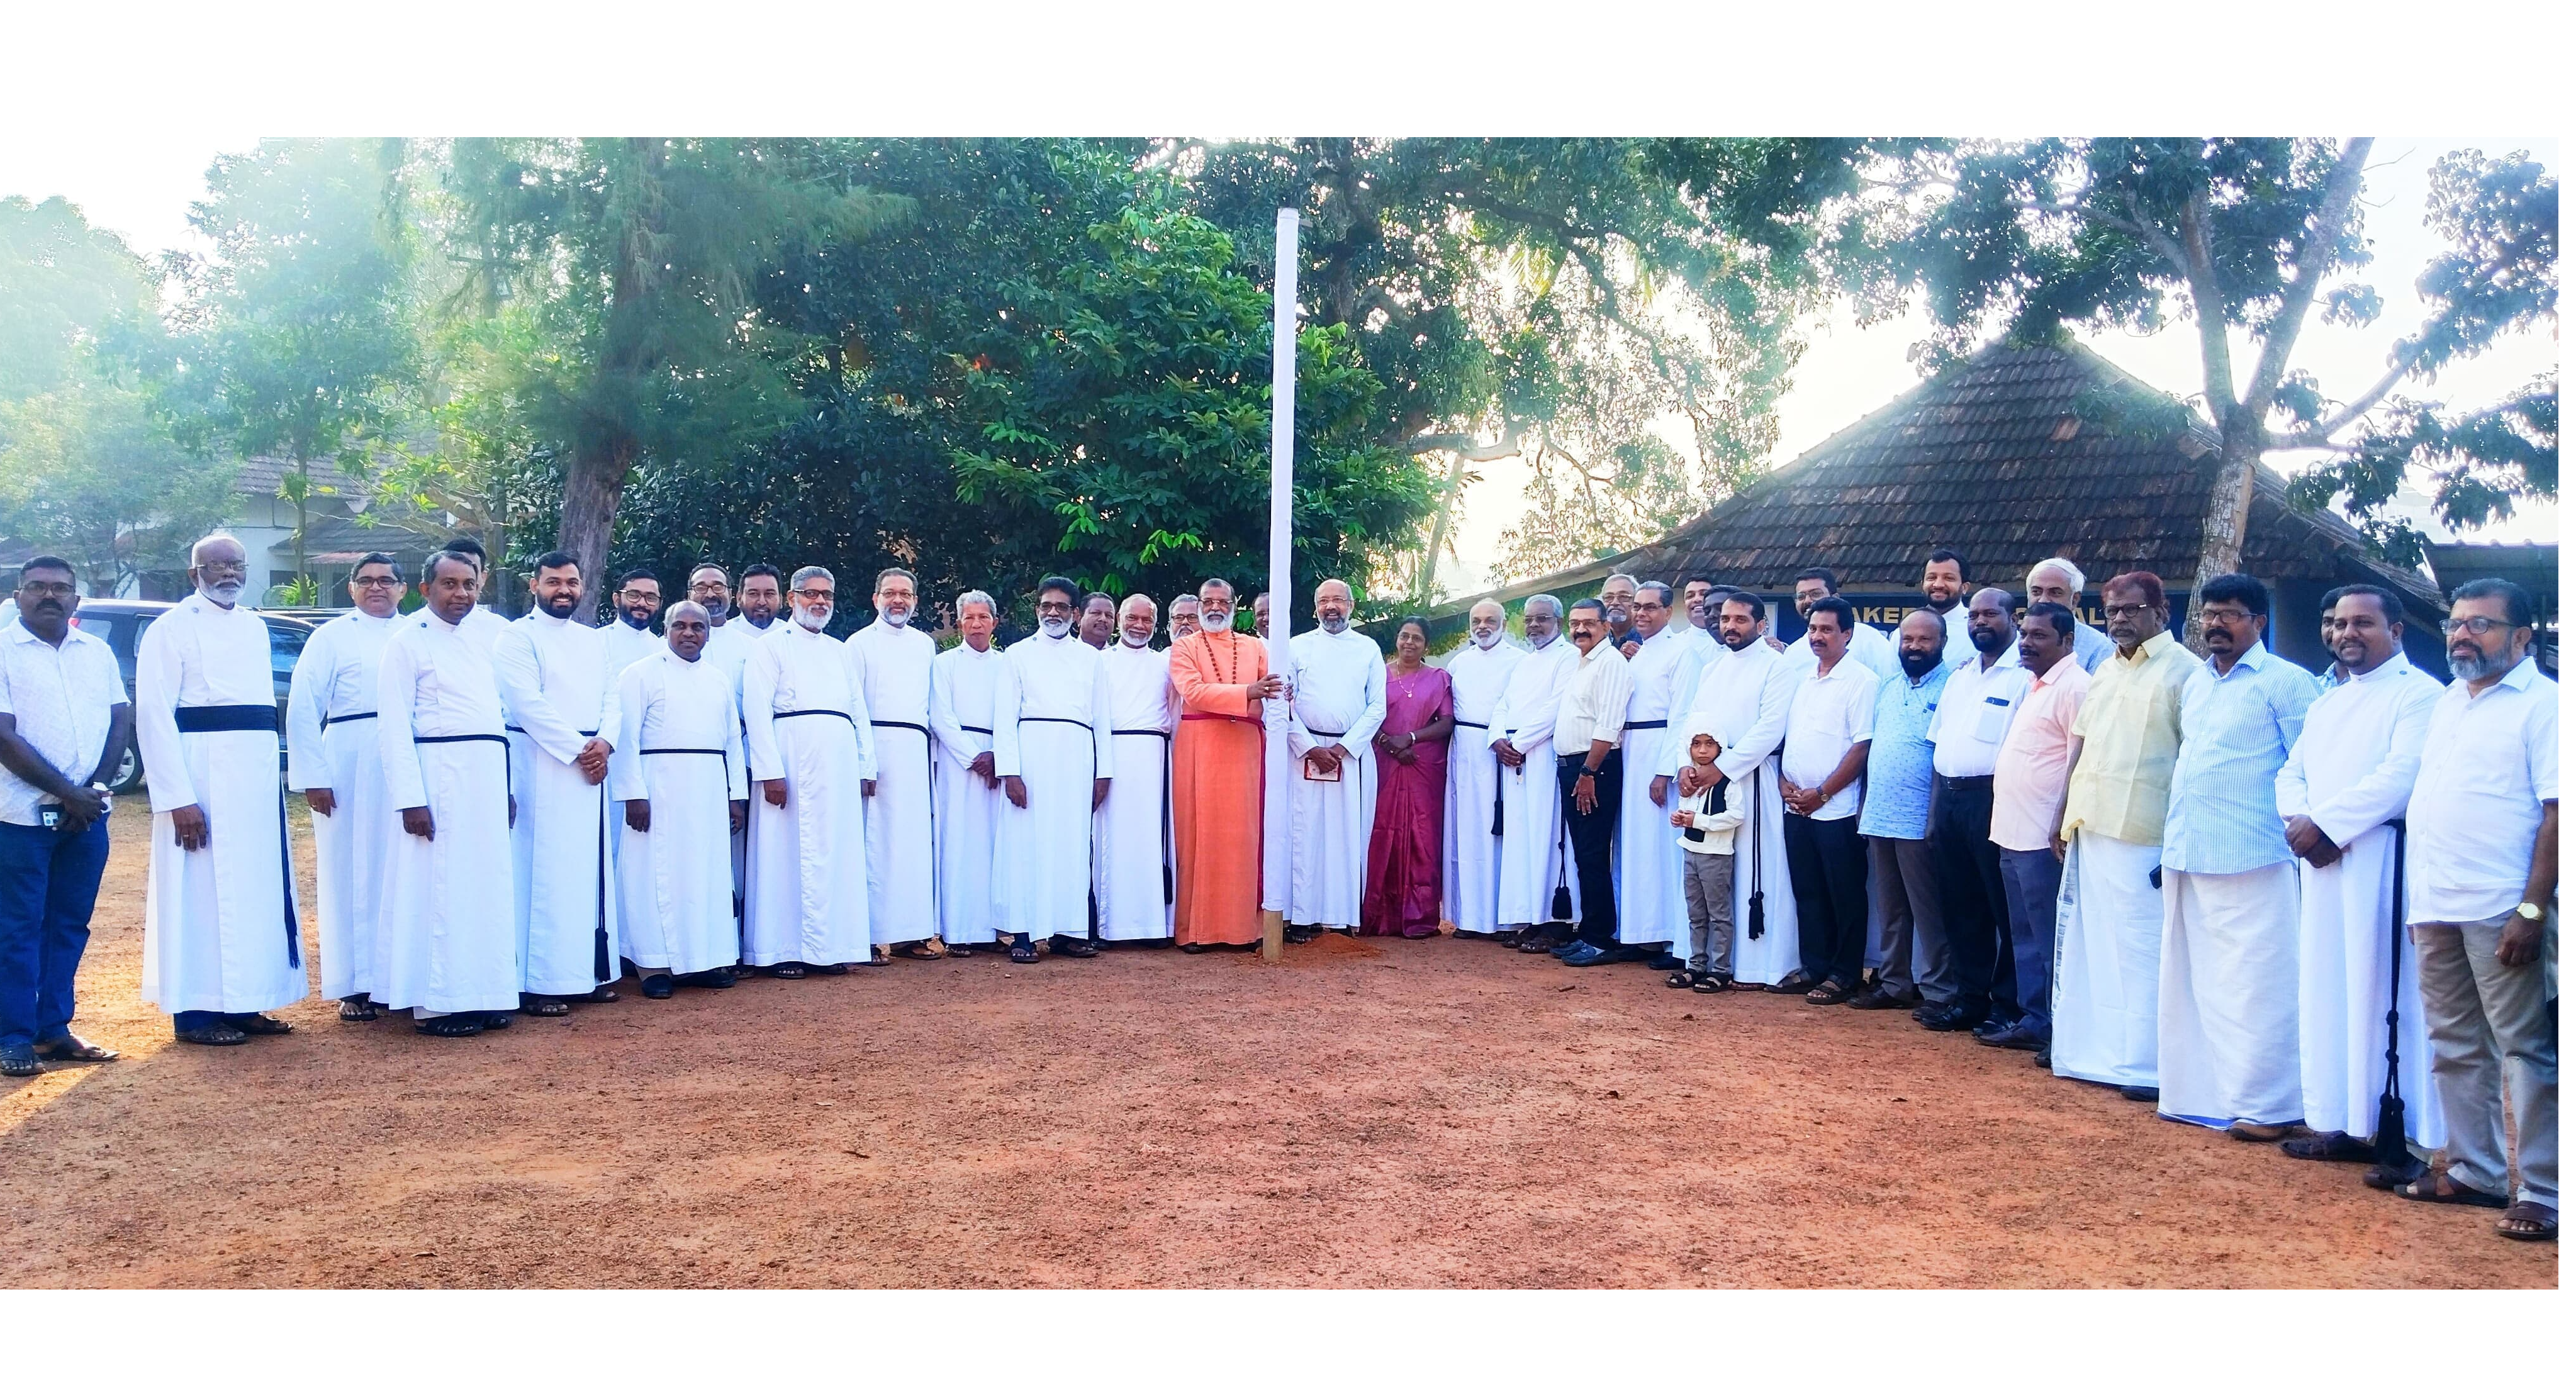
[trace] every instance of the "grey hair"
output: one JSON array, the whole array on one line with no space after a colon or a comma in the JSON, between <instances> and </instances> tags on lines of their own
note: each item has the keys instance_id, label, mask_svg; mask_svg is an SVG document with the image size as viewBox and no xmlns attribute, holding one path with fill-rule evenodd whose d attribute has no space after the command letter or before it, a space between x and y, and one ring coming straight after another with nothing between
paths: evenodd
<instances>
[{"instance_id":1,"label":"grey hair","mask_svg":"<svg viewBox=\"0 0 2576 1377\"><path fill-rule=\"evenodd\" d=\"M1488 607L1493 607L1498 617L1505 615L1507 611L1500 602L1492 598L1482 598L1469 608L1469 615L1471 619L1479 612Z\"/></svg>"},{"instance_id":2,"label":"grey hair","mask_svg":"<svg viewBox=\"0 0 2576 1377\"><path fill-rule=\"evenodd\" d=\"M1605 592L1609 583L1615 581L1627 581L1631 586L1632 592L1638 590L1641 586L1635 577L1627 574L1614 572L1605 578L1603 585Z\"/></svg>"},{"instance_id":3,"label":"grey hair","mask_svg":"<svg viewBox=\"0 0 2576 1377\"><path fill-rule=\"evenodd\" d=\"M1130 595L1118 605L1122 618L1127 610L1138 603L1142 603L1149 612L1157 612L1156 604L1150 597L1142 593L1135 593Z\"/></svg>"},{"instance_id":4,"label":"grey hair","mask_svg":"<svg viewBox=\"0 0 2576 1377\"><path fill-rule=\"evenodd\" d=\"M819 578L836 588L837 580L830 571L820 566L809 565L798 568L789 580L789 589L801 589L810 579Z\"/></svg>"},{"instance_id":5,"label":"grey hair","mask_svg":"<svg viewBox=\"0 0 2576 1377\"><path fill-rule=\"evenodd\" d=\"M1549 614L1560 618L1564 615L1562 602L1555 596L1543 593L1532 595L1524 601L1523 609L1524 617L1532 607L1542 603L1546 604Z\"/></svg>"},{"instance_id":6,"label":"grey hair","mask_svg":"<svg viewBox=\"0 0 2576 1377\"><path fill-rule=\"evenodd\" d=\"M2051 557L2034 564L2025 578L2025 587L2029 577L2051 567L2059 569L2066 577L2072 594L2081 595L2086 583L2086 578L2082 571L2069 560L2062 557Z\"/></svg>"},{"instance_id":7,"label":"grey hair","mask_svg":"<svg viewBox=\"0 0 2576 1377\"><path fill-rule=\"evenodd\" d=\"M703 607L690 600L684 599L672 604L664 610L663 619L666 627L676 620L680 620L692 616L703 622L711 622L711 619Z\"/></svg>"},{"instance_id":8,"label":"grey hair","mask_svg":"<svg viewBox=\"0 0 2576 1377\"><path fill-rule=\"evenodd\" d=\"M201 554L207 547L219 542L229 543L242 550L247 559L247 544L228 531L218 530L207 535L192 544L189 551L190 567L195 568L199 563Z\"/></svg>"},{"instance_id":9,"label":"grey hair","mask_svg":"<svg viewBox=\"0 0 2576 1377\"><path fill-rule=\"evenodd\" d=\"M1220 578L1212 577L1203 581L1199 589L1203 594L1209 587L1220 587L1224 589L1228 598L1232 600L1236 595L1236 590L1230 581Z\"/></svg>"},{"instance_id":10,"label":"grey hair","mask_svg":"<svg viewBox=\"0 0 2576 1377\"><path fill-rule=\"evenodd\" d=\"M955 609L960 615L970 605L980 605L997 618L999 614L997 602L992 595L982 590L969 590L960 594L955 601Z\"/></svg>"},{"instance_id":11,"label":"grey hair","mask_svg":"<svg viewBox=\"0 0 2576 1377\"><path fill-rule=\"evenodd\" d=\"M1668 608L1674 604L1673 590L1668 584L1654 580L1647 580L1636 584L1634 591L1639 594L1652 590L1657 594L1661 606Z\"/></svg>"}]
</instances>

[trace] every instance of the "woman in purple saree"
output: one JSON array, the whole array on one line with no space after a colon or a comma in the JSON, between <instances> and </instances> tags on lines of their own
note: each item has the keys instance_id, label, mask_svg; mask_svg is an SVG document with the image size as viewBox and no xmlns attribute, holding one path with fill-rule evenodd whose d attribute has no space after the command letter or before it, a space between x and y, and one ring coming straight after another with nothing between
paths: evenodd
<instances>
[{"instance_id":1,"label":"woman in purple saree","mask_svg":"<svg viewBox=\"0 0 2576 1377\"><path fill-rule=\"evenodd\" d=\"M1444 876L1443 856L1447 741L1454 727L1451 685L1446 671L1424 664L1429 628L1423 617L1407 617L1396 632L1396 658L1388 670L1385 719L1374 741L1379 781L1375 817L1370 840L1360 930L1362 936L1432 937L1438 935Z\"/></svg>"}]
</instances>

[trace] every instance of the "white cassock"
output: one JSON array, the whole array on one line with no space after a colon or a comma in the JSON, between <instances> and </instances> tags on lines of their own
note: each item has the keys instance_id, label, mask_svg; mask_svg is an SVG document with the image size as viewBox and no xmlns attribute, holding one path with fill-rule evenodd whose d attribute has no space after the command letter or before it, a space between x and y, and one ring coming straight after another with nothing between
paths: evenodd
<instances>
[{"instance_id":1,"label":"white cassock","mask_svg":"<svg viewBox=\"0 0 2576 1377\"><path fill-rule=\"evenodd\" d=\"M1622 741L1623 784L1614 868L1619 917L1618 941L1627 944L1674 943L1677 954L1689 954L1688 916L1682 888L1683 853L1668 818L1676 802L1675 787L1667 783L1664 804L1655 804L1648 789L1656 775L1669 775L1668 747L1678 678L1689 666L1689 642L1680 623L1668 623L1662 631L1645 641L1628 663L1632 685Z\"/></svg>"},{"instance_id":2,"label":"white cassock","mask_svg":"<svg viewBox=\"0 0 2576 1377\"><path fill-rule=\"evenodd\" d=\"M492 654L499 634L511 621L488 606L478 603L471 607L457 629L487 658ZM425 625L438 619L430 608L424 606L417 609L405 619L413 624Z\"/></svg>"},{"instance_id":3,"label":"white cassock","mask_svg":"<svg viewBox=\"0 0 2576 1377\"><path fill-rule=\"evenodd\" d=\"M1034 941L1052 936L1087 937L1090 923L1088 894L1092 872L1092 797L1094 780L1111 778L1105 743L1109 720L1107 682L1102 670L1103 654L1070 635L1051 638L1040 631L1006 649L995 689L995 768L998 776L1019 776L1026 790L1027 807L1002 803L997 849L1003 931L1026 934Z\"/></svg>"},{"instance_id":4,"label":"white cassock","mask_svg":"<svg viewBox=\"0 0 2576 1377\"><path fill-rule=\"evenodd\" d=\"M629 665L662 651L665 647L662 638L647 630L638 630L619 616L600 629L605 641L612 679L620 676Z\"/></svg>"},{"instance_id":5,"label":"white cassock","mask_svg":"<svg viewBox=\"0 0 2576 1377\"><path fill-rule=\"evenodd\" d=\"M1746 822L1738 832L1735 895L1734 978L1745 983L1775 983L1799 967L1797 912L1788 874L1778 762L1773 753L1783 742L1796 677L1780 653L1757 639L1739 651L1721 644L1690 694L1690 708L1664 764L1673 771L1689 763L1688 741L1704 731L1726 745L1716 764L1735 790L1758 775ZM1751 904L1758 894L1764 903L1763 935L1751 934Z\"/></svg>"},{"instance_id":6,"label":"white cassock","mask_svg":"<svg viewBox=\"0 0 2576 1377\"><path fill-rule=\"evenodd\" d=\"M609 764L617 831L626 834L616 853L622 955L638 967L686 975L732 966L740 957L739 932L732 907L730 802L746 799L746 761L732 683L723 666L684 660L666 649L631 664L618 676L618 735ZM624 823L624 803L631 799L649 802L649 830L638 833Z\"/></svg>"},{"instance_id":7,"label":"white cassock","mask_svg":"<svg viewBox=\"0 0 2576 1377\"><path fill-rule=\"evenodd\" d=\"M876 766L875 789L865 802L872 942L879 945L925 940L937 932L935 881L937 869L930 698L935 642L918 628L889 626L881 615L850 635L846 644L860 674Z\"/></svg>"},{"instance_id":8,"label":"white cassock","mask_svg":"<svg viewBox=\"0 0 2576 1377\"><path fill-rule=\"evenodd\" d=\"M1471 641L1456 651L1444 667L1450 678L1456 722L1448 755L1448 796L1444 822L1444 908L1454 927L1465 932L1495 932L1502 840L1495 832L1504 769L1489 749L1511 669L1529 652L1499 636L1491 649L1480 649Z\"/></svg>"},{"instance_id":9,"label":"white cassock","mask_svg":"<svg viewBox=\"0 0 2576 1377\"><path fill-rule=\"evenodd\" d=\"M715 665L725 672L734 689L738 723L748 719L742 708L742 687L744 668L752 647L759 643L760 633L748 632L724 635L724 626L711 630L700 661ZM734 904L738 921L744 905L749 837L748 827L744 832L732 834L730 846L732 861ZM756 817L760 811L756 797L753 812Z\"/></svg>"},{"instance_id":10,"label":"white cassock","mask_svg":"<svg viewBox=\"0 0 2576 1377\"><path fill-rule=\"evenodd\" d=\"M864 963L873 959L866 866L868 855L861 782L876 777L869 715L857 666L840 640L790 623L787 630L760 638L744 663L742 689L751 807L745 886L743 961L751 965ZM788 791L785 807L770 806L760 783L784 779Z\"/></svg>"},{"instance_id":11,"label":"white cassock","mask_svg":"<svg viewBox=\"0 0 2576 1377\"><path fill-rule=\"evenodd\" d=\"M1365 887L1367 858L1377 793L1374 738L1385 717L1386 664L1375 640L1352 629L1331 632L1319 627L1291 638L1287 678L1292 690L1288 730L1291 874L1286 922L1343 929L1357 927ZM1308 779L1303 754L1314 747L1339 745L1349 752L1335 782Z\"/></svg>"},{"instance_id":12,"label":"white cassock","mask_svg":"<svg viewBox=\"0 0 2576 1377\"><path fill-rule=\"evenodd\" d=\"M142 999L168 1012L256 1013L297 1003L308 994L278 761L278 728L268 625L255 611L223 608L194 593L145 627L136 655L135 725L153 816L141 982ZM190 804L203 810L210 842L193 853L180 849L170 813Z\"/></svg>"},{"instance_id":13,"label":"white cassock","mask_svg":"<svg viewBox=\"0 0 2576 1377\"><path fill-rule=\"evenodd\" d=\"M335 806L329 815L313 814L320 960L323 997L337 999L372 993L373 949L386 846L384 780L378 741L377 672L384 648L403 623L398 616L375 617L353 610L317 628L304 646L293 672L287 718L290 790L331 789Z\"/></svg>"},{"instance_id":14,"label":"white cassock","mask_svg":"<svg viewBox=\"0 0 2576 1377\"><path fill-rule=\"evenodd\" d=\"M1008 806L1000 789L970 771L975 757L994 750L994 693L1004 653L997 649L978 651L962 643L938 654L933 661L931 711L937 758L938 870L936 896L941 939L950 946L994 941L1001 930L998 887L994 876L1001 809Z\"/></svg>"},{"instance_id":15,"label":"white cassock","mask_svg":"<svg viewBox=\"0 0 2576 1377\"><path fill-rule=\"evenodd\" d=\"M1120 941L1169 938L1173 935L1170 758L1172 735L1178 719L1179 701L1169 679L1167 651L1127 645L1123 638L1100 652L1108 697L1109 730L1107 750L1113 783L1108 797L1095 815L1094 900L1102 939Z\"/></svg>"},{"instance_id":16,"label":"white cassock","mask_svg":"<svg viewBox=\"0 0 2576 1377\"><path fill-rule=\"evenodd\" d=\"M508 723L515 816L511 826L515 904L525 993L559 996L585 994L618 978L616 883L610 859L611 803L606 783L587 783L573 761L592 738L617 739L618 696L603 630L538 610L512 622L494 642L493 660Z\"/></svg>"},{"instance_id":17,"label":"white cassock","mask_svg":"<svg viewBox=\"0 0 2576 1377\"><path fill-rule=\"evenodd\" d=\"M1579 653L1561 633L1544 648L1530 651L1512 667L1493 727L1527 757L1520 768L1503 767L1504 820L1496 917L1498 931L1551 921L1553 897L1563 878L1579 922L1581 906L1561 825L1553 728L1562 693L1581 662Z\"/></svg>"},{"instance_id":18,"label":"white cassock","mask_svg":"<svg viewBox=\"0 0 2576 1377\"><path fill-rule=\"evenodd\" d=\"M510 860L508 750L495 672L475 633L434 618L407 626L389 641L378 671L379 737L390 829L377 934L374 998L395 1010L413 1008L422 1019L450 1013L516 1010L522 990ZM428 807L434 836L427 841L403 831L400 809Z\"/></svg>"},{"instance_id":19,"label":"white cassock","mask_svg":"<svg viewBox=\"0 0 2576 1377\"><path fill-rule=\"evenodd\" d=\"M2306 1124L2314 1131L2372 1137L2384 1078L2392 959L2396 961L2400 1089L2406 1104L2406 1136L2417 1145L2439 1145L2448 1137L2429 1079L2430 1058L2411 942L2392 943L2395 920L2392 899L2399 836L2388 822L2402 821L2426 744L2426 728L2444 687L2398 654L2373 672L2352 678L2316 699L2277 779L2278 808L2284 818L2305 815L2344 851L2341 860L2323 869L2297 862L2301 896L2299 931L2300 1084Z\"/></svg>"}]
</instances>

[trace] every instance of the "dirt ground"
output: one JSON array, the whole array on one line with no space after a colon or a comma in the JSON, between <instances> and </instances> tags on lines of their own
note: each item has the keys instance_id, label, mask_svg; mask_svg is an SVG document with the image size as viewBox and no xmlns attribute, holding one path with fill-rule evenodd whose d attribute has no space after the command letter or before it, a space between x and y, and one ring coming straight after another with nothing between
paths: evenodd
<instances>
[{"instance_id":1,"label":"dirt ground","mask_svg":"<svg viewBox=\"0 0 2576 1377\"><path fill-rule=\"evenodd\" d=\"M1673 993L1638 965L1580 972L1475 941L1319 940L1269 968L1252 955L1137 952L1016 967L990 956L639 998L456 1042L419 1038L402 1018L344 1026L318 998L287 1012L298 1033L227 1050L171 1043L166 1021L137 1003L144 812L125 800L83 983L81 1030L128 1053L122 1063L15 1083L0 1101L0 1286L1054 1287L2555 1286L2558 1251L2495 1238L2492 1212L2412 1205L2358 1186L2359 1168L2301 1164L2036 1070L2027 1057L1923 1032L1902 1014L1815 1010L1784 996Z\"/></svg>"}]
</instances>

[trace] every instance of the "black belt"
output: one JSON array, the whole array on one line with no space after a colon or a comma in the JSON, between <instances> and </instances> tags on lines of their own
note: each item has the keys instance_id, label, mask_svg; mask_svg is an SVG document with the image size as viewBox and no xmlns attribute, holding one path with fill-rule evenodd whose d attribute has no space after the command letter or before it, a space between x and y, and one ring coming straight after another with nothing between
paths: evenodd
<instances>
[{"instance_id":1,"label":"black belt","mask_svg":"<svg viewBox=\"0 0 2576 1377\"><path fill-rule=\"evenodd\" d=\"M1017 720L1023 725L1034 722L1051 722L1077 726L1088 732L1092 730L1090 724L1079 720L1053 717L1023 717Z\"/></svg>"},{"instance_id":2,"label":"black belt","mask_svg":"<svg viewBox=\"0 0 2576 1377\"><path fill-rule=\"evenodd\" d=\"M332 725L344 722L378 718L378 713L371 711L326 717L323 723L325 729Z\"/></svg>"},{"instance_id":3,"label":"black belt","mask_svg":"<svg viewBox=\"0 0 2576 1377\"><path fill-rule=\"evenodd\" d=\"M488 742L506 745L506 737L498 734L457 734L459 735L417 736L413 738L416 744L438 744L462 742Z\"/></svg>"},{"instance_id":4,"label":"black belt","mask_svg":"<svg viewBox=\"0 0 2576 1377\"><path fill-rule=\"evenodd\" d=\"M1155 729L1113 729L1110 734L1114 737L1119 736L1148 736L1162 739L1168 743L1170 739L1170 733Z\"/></svg>"},{"instance_id":5,"label":"black belt","mask_svg":"<svg viewBox=\"0 0 2576 1377\"><path fill-rule=\"evenodd\" d=\"M961 724L962 731L989 736L993 735L993 729L989 727L981 727Z\"/></svg>"},{"instance_id":6,"label":"black belt","mask_svg":"<svg viewBox=\"0 0 2576 1377\"><path fill-rule=\"evenodd\" d=\"M637 753L642 756L661 755L707 755L723 758L727 753L724 749L715 748L643 748Z\"/></svg>"},{"instance_id":7,"label":"black belt","mask_svg":"<svg viewBox=\"0 0 2576 1377\"><path fill-rule=\"evenodd\" d=\"M173 710L176 729L182 733L211 733L257 731L276 734L278 727L274 703L262 704L178 707ZM289 840L283 790L278 796L280 844L280 880L290 969L300 969L301 925L296 910L296 894L288 852Z\"/></svg>"},{"instance_id":8,"label":"black belt","mask_svg":"<svg viewBox=\"0 0 2576 1377\"><path fill-rule=\"evenodd\" d=\"M1664 729L1668 727L1668 721L1663 719L1648 721L1625 722L1622 731L1628 731L1646 729Z\"/></svg>"},{"instance_id":9,"label":"black belt","mask_svg":"<svg viewBox=\"0 0 2576 1377\"><path fill-rule=\"evenodd\" d=\"M855 726L854 720L846 713L838 710L822 709L808 709L773 713L773 721L784 720L791 718L814 716L826 716L838 718Z\"/></svg>"},{"instance_id":10,"label":"black belt","mask_svg":"<svg viewBox=\"0 0 2576 1377\"><path fill-rule=\"evenodd\" d=\"M1936 775L1936 780L1942 788L1957 792L1991 792L1993 775L1954 777Z\"/></svg>"},{"instance_id":11,"label":"black belt","mask_svg":"<svg viewBox=\"0 0 2576 1377\"><path fill-rule=\"evenodd\" d=\"M1329 732L1310 729L1303 729L1309 737L1338 740L1345 736L1347 732Z\"/></svg>"},{"instance_id":12,"label":"black belt","mask_svg":"<svg viewBox=\"0 0 2576 1377\"><path fill-rule=\"evenodd\" d=\"M263 704L180 707L173 709L177 731L184 733L209 733L247 731L277 732L276 710L273 704Z\"/></svg>"},{"instance_id":13,"label":"black belt","mask_svg":"<svg viewBox=\"0 0 2576 1377\"><path fill-rule=\"evenodd\" d=\"M902 728L920 732L926 737L930 736L929 728L925 725L908 722L880 720L871 719L872 727Z\"/></svg>"},{"instance_id":14,"label":"black belt","mask_svg":"<svg viewBox=\"0 0 2576 1377\"><path fill-rule=\"evenodd\" d=\"M518 733L524 735L528 734L525 729L516 724L505 726L505 731ZM596 730L585 730L578 733L584 738L595 738L598 734Z\"/></svg>"},{"instance_id":15,"label":"black belt","mask_svg":"<svg viewBox=\"0 0 2576 1377\"><path fill-rule=\"evenodd\" d=\"M1561 765L1583 761L1588 758L1589 753L1588 748L1585 752L1567 753L1560 753L1556 756ZM1603 762L1606 766L1612 756L1621 756L1621 749L1616 746L1604 753Z\"/></svg>"},{"instance_id":16,"label":"black belt","mask_svg":"<svg viewBox=\"0 0 2576 1377\"><path fill-rule=\"evenodd\" d=\"M1490 730L1490 724L1467 721L1463 719L1453 719L1454 725L1460 727L1470 727L1480 730Z\"/></svg>"}]
</instances>

